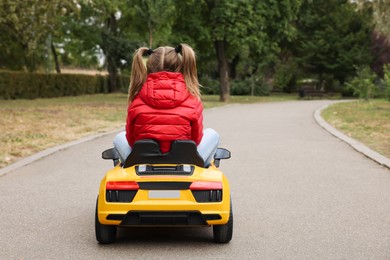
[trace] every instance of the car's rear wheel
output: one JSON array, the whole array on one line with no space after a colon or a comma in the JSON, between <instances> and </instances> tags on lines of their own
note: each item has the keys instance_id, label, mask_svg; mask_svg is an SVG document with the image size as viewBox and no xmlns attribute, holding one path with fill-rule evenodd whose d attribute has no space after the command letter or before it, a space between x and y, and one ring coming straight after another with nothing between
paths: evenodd
<instances>
[{"instance_id":1,"label":"car's rear wheel","mask_svg":"<svg viewBox=\"0 0 390 260\"><path fill-rule=\"evenodd\" d=\"M115 241L117 228L116 226L108 225L104 225L99 222L98 215L98 198L96 203L95 220L95 228L96 238L99 243L103 244L107 244L112 243Z\"/></svg>"},{"instance_id":2,"label":"car's rear wheel","mask_svg":"<svg viewBox=\"0 0 390 260\"><path fill-rule=\"evenodd\" d=\"M233 217L232 202L230 199L230 214L229 219L227 223L223 225L213 225L213 229L214 241L218 243L227 243L232 239L233 231Z\"/></svg>"}]
</instances>

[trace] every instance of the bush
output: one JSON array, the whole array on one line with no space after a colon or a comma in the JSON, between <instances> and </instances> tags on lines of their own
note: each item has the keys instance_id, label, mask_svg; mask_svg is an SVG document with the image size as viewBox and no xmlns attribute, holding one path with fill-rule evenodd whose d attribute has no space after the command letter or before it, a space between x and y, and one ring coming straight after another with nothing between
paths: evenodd
<instances>
[{"instance_id":1,"label":"bush","mask_svg":"<svg viewBox=\"0 0 390 260\"><path fill-rule=\"evenodd\" d=\"M367 101L371 98L373 98L377 91L377 88L374 82L376 77L376 76L369 67L366 66L361 68L357 69L357 75L349 82L346 85L347 88L352 90L354 94L354 95L358 95L360 99L363 99Z\"/></svg>"},{"instance_id":2,"label":"bush","mask_svg":"<svg viewBox=\"0 0 390 260\"><path fill-rule=\"evenodd\" d=\"M284 92L291 93L297 90L298 65L291 59L288 59L286 63L278 62L278 63L275 68L274 81L274 90L283 90Z\"/></svg>"},{"instance_id":3,"label":"bush","mask_svg":"<svg viewBox=\"0 0 390 260\"><path fill-rule=\"evenodd\" d=\"M384 87L384 95L387 100L390 101L390 64L386 64L388 65L385 65L383 70L384 72L384 77L382 81L382 83Z\"/></svg>"},{"instance_id":4,"label":"bush","mask_svg":"<svg viewBox=\"0 0 390 260\"><path fill-rule=\"evenodd\" d=\"M0 99L24 99L47 98L66 96L73 96L108 92L108 77L99 75L65 74L51 74L33 73L9 71L0 71ZM121 87L121 91L127 92L129 78L125 76L118 76L118 81Z\"/></svg>"},{"instance_id":5,"label":"bush","mask_svg":"<svg viewBox=\"0 0 390 260\"><path fill-rule=\"evenodd\" d=\"M262 77L257 75L253 75L252 77L248 77L244 79L240 80L233 80L231 86L231 94L234 95L243 95L264 96L268 96L270 92L270 87L267 85Z\"/></svg>"},{"instance_id":6,"label":"bush","mask_svg":"<svg viewBox=\"0 0 390 260\"><path fill-rule=\"evenodd\" d=\"M220 85L219 81L208 76L204 76L200 78L200 84L202 85L201 90L200 88L202 94L209 95L219 95L220 93Z\"/></svg>"},{"instance_id":7,"label":"bush","mask_svg":"<svg viewBox=\"0 0 390 260\"><path fill-rule=\"evenodd\" d=\"M245 95L264 96L269 95L270 91L270 87L266 84L262 77L256 75L240 80L236 79L231 81L230 88L230 95ZM203 76L205 77L200 78L200 84L202 85L201 89L201 93L207 95L220 95L220 82L216 79L207 76Z\"/></svg>"}]
</instances>

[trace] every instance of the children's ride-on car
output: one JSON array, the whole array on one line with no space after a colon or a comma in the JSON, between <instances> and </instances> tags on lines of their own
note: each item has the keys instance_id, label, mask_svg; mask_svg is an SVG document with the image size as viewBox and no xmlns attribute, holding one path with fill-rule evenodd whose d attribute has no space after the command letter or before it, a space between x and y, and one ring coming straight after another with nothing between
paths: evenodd
<instances>
[{"instance_id":1,"label":"children's ride-on car","mask_svg":"<svg viewBox=\"0 0 390 260\"><path fill-rule=\"evenodd\" d=\"M195 143L191 141L173 141L170 152L162 154L157 143L152 140L141 140L136 142L131 153L124 162L120 162L118 154L115 148L109 149L103 152L102 158L114 160L115 167L106 173L101 182L96 207L95 225L96 237L99 243L105 244L115 242L117 227L154 226L182 227L205 226L213 226L214 241L220 243L226 243L231 240L233 231L233 215L229 184L225 175L218 169L220 160L230 158L230 152L223 148L218 148L211 163L207 166L197 151Z\"/></svg>"}]
</instances>

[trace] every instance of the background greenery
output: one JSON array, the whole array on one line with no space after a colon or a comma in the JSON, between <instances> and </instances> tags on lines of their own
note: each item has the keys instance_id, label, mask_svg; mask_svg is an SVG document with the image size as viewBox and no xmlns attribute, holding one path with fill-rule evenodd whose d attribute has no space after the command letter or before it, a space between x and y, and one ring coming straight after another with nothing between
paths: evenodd
<instances>
[{"instance_id":1,"label":"background greenery","mask_svg":"<svg viewBox=\"0 0 390 260\"><path fill-rule=\"evenodd\" d=\"M184 42L193 46L198 56L199 75L204 86L204 93L219 94L222 101L229 99L231 95L267 95L272 91L294 92L298 90L303 79L315 79L317 89L340 92L344 95L353 95L356 91L344 85L355 77L359 68L367 67L374 71L377 82L384 77L383 65L390 62L389 30L390 26L390 0L359 1L335 0L196 0L0 0L0 69L47 73L61 73L66 68L79 68L96 69L109 72L103 91L114 92L124 90L119 75L128 76L133 51L141 46L157 47L163 45L174 45ZM37 92L34 78L26 88ZM71 88L74 84L72 79L67 78L62 80ZM1 98L20 98L2 93ZM383 89L378 89L377 95L384 95ZM73 89L63 94L75 94ZM8 87L3 84L0 88Z\"/></svg>"},{"instance_id":2,"label":"background greenery","mask_svg":"<svg viewBox=\"0 0 390 260\"><path fill-rule=\"evenodd\" d=\"M188 43L196 50L198 62L198 72L206 107L220 105L219 101L246 102L277 100L286 100L286 96L279 93L295 93L302 88L310 87L318 91L358 97L366 101L336 106L333 111L325 115L330 122L341 129L348 123L345 131L355 138L370 137L368 141L383 144L388 151L390 87L390 0L179 0L0 0L0 113L1 167L19 158L50 146L79 138L84 135L123 126L127 94L118 94L127 91L133 52L142 45L154 48L167 45L174 46L180 43ZM89 71L89 75L69 75L65 72L70 69L74 72ZM95 93L112 93L116 94L68 97ZM352 134L356 130L362 134Z\"/></svg>"}]
</instances>

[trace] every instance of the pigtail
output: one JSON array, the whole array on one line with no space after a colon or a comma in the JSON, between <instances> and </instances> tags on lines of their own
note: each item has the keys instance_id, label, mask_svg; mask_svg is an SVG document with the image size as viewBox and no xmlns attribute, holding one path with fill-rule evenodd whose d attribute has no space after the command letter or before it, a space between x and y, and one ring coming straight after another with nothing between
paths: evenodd
<instances>
[{"instance_id":1,"label":"pigtail","mask_svg":"<svg viewBox=\"0 0 390 260\"><path fill-rule=\"evenodd\" d=\"M175 49L176 52L181 53L182 57L182 72L188 89L190 93L199 98L201 97L199 87L199 83L197 75L196 58L195 53L193 50L189 45L185 44L179 44Z\"/></svg>"},{"instance_id":2,"label":"pigtail","mask_svg":"<svg viewBox=\"0 0 390 260\"><path fill-rule=\"evenodd\" d=\"M134 53L131 71L130 82L128 93L128 102L129 104L133 101L135 97L140 91L147 77L147 70L143 60L143 55L146 54L150 55L154 52L150 49L145 47L141 47Z\"/></svg>"}]
</instances>

